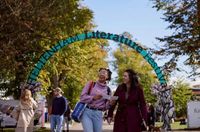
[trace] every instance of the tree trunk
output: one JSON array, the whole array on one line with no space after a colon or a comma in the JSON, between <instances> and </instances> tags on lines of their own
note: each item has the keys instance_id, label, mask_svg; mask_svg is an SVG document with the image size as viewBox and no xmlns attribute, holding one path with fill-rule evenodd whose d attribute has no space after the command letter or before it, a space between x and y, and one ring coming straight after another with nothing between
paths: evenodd
<instances>
[{"instance_id":1,"label":"tree trunk","mask_svg":"<svg viewBox=\"0 0 200 132\"><path fill-rule=\"evenodd\" d=\"M21 94L21 90L20 87L22 83L25 83L26 79L26 60L23 60L23 58L21 54L19 55L17 55L16 58L17 65L16 68L15 79L14 86L11 86L15 88L13 91L13 98L15 99L19 99Z\"/></svg>"},{"instance_id":2,"label":"tree trunk","mask_svg":"<svg viewBox=\"0 0 200 132\"><path fill-rule=\"evenodd\" d=\"M197 0L197 32L199 36L199 38L200 40L200 0ZM198 42L197 44L199 44L199 41Z\"/></svg>"}]
</instances>

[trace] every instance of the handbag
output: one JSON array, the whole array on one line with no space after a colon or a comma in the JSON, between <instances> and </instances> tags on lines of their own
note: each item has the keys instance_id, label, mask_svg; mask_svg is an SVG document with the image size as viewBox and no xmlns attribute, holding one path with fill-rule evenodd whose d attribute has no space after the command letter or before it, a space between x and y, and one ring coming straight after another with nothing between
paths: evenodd
<instances>
[{"instance_id":1,"label":"handbag","mask_svg":"<svg viewBox=\"0 0 200 132\"><path fill-rule=\"evenodd\" d=\"M80 119L87 105L88 104L78 101L80 102L77 102L73 111L71 115L71 117L74 121L79 123L80 121ZM88 93L89 96L91 90L94 86L95 82L92 81L89 88Z\"/></svg>"},{"instance_id":2,"label":"handbag","mask_svg":"<svg viewBox=\"0 0 200 132\"><path fill-rule=\"evenodd\" d=\"M80 119L87 105L87 104L82 102L78 102L75 106L74 111L73 111L71 116L74 121L79 122L80 122Z\"/></svg>"}]
</instances>

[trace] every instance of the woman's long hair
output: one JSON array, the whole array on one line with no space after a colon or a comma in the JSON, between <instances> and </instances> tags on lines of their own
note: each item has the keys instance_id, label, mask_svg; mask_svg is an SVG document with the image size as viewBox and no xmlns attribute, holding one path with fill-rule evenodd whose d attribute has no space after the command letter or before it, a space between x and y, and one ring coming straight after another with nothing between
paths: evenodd
<instances>
[{"instance_id":1,"label":"woman's long hair","mask_svg":"<svg viewBox=\"0 0 200 132\"><path fill-rule=\"evenodd\" d=\"M21 94L20 100L22 104L26 105L30 105L32 102L31 101L32 95L30 90L26 89L24 89ZM25 95L28 95L29 98L27 100L25 99Z\"/></svg>"},{"instance_id":2,"label":"woman's long hair","mask_svg":"<svg viewBox=\"0 0 200 132\"><path fill-rule=\"evenodd\" d=\"M132 69L128 69L124 71L127 72L130 80L131 86L131 88L135 89L136 88L141 88L140 85L137 73L133 70Z\"/></svg>"}]
</instances>

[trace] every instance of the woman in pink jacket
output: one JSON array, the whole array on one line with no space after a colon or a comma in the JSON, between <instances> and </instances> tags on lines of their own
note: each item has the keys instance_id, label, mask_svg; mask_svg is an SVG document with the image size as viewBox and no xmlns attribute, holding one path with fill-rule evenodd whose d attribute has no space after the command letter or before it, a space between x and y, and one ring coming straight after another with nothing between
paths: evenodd
<instances>
[{"instance_id":1,"label":"woman in pink jacket","mask_svg":"<svg viewBox=\"0 0 200 132\"><path fill-rule=\"evenodd\" d=\"M97 81L95 82L93 82L91 81L86 84L82 92L80 100L85 103L88 104L81 118L81 122L84 130L84 132L102 132L102 127L103 117L102 113L109 108L109 102L108 100L103 98L103 95L111 94L109 87L107 85L107 80L108 82L111 78L111 71L108 69L104 68L100 68L98 76L99 77Z\"/></svg>"}]
</instances>

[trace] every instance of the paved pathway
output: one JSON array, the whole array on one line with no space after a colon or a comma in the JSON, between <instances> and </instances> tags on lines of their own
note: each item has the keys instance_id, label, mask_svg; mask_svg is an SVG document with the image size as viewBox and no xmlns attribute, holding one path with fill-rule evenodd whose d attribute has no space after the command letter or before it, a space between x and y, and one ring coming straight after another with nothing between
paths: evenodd
<instances>
[{"instance_id":1,"label":"paved pathway","mask_svg":"<svg viewBox=\"0 0 200 132\"><path fill-rule=\"evenodd\" d=\"M81 123L73 123L73 125L69 125L71 126L69 128L70 132L83 132L82 126ZM107 124L109 123L105 122L103 124L103 132L112 132L113 128L113 124L109 125ZM176 132L198 132L196 131L200 132L200 130L192 131L188 131L180 130ZM49 123L45 123L45 127L48 129L50 129L50 124ZM173 132L175 132L174 129Z\"/></svg>"},{"instance_id":2,"label":"paved pathway","mask_svg":"<svg viewBox=\"0 0 200 132\"><path fill-rule=\"evenodd\" d=\"M76 132L80 131L83 131L81 123L75 123L71 128L70 126L70 131L78 131ZM109 123L105 122L103 124L103 132L112 132L113 126L113 124L109 125L107 124Z\"/></svg>"},{"instance_id":3,"label":"paved pathway","mask_svg":"<svg viewBox=\"0 0 200 132\"><path fill-rule=\"evenodd\" d=\"M69 128L70 132L82 132L83 130L81 123L76 123L74 122L73 124L69 126ZM105 122L103 124L103 132L112 132L113 126L113 124L109 125L107 124L109 123ZM50 124L49 123L45 123L45 128L50 129Z\"/></svg>"}]
</instances>

